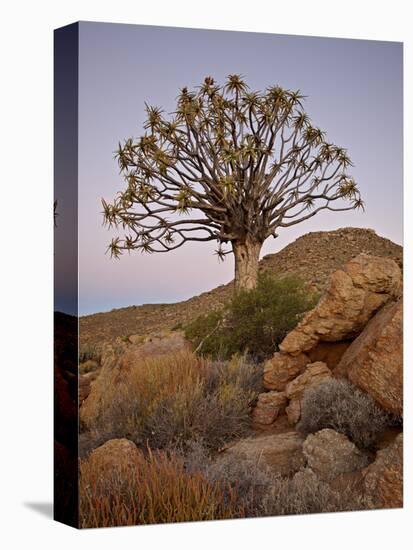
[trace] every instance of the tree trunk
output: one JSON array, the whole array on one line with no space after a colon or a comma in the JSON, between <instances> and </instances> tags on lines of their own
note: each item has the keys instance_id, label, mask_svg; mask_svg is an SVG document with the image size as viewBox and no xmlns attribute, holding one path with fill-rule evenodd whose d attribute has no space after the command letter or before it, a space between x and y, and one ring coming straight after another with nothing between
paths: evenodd
<instances>
[{"instance_id":1,"label":"tree trunk","mask_svg":"<svg viewBox=\"0 0 413 550\"><path fill-rule=\"evenodd\" d=\"M260 242L248 239L244 242L236 241L232 243L235 261L235 290L255 288L257 281L259 256L262 245Z\"/></svg>"}]
</instances>

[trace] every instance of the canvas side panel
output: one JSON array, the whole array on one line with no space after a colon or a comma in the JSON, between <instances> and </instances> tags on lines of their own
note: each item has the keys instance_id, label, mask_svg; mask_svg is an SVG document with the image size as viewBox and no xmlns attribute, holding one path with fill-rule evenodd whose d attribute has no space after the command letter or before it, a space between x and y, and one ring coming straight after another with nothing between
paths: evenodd
<instances>
[{"instance_id":1,"label":"canvas side panel","mask_svg":"<svg viewBox=\"0 0 413 550\"><path fill-rule=\"evenodd\" d=\"M54 286L54 516L56 520L78 528L78 326L78 36L78 23L54 31L54 211L55 215Z\"/></svg>"}]
</instances>

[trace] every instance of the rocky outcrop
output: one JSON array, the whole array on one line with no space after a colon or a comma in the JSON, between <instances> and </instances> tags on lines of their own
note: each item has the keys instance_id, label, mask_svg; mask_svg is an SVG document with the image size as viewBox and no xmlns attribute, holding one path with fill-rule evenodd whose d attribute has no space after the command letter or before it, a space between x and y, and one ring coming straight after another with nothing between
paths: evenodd
<instances>
[{"instance_id":1,"label":"rocky outcrop","mask_svg":"<svg viewBox=\"0 0 413 550\"><path fill-rule=\"evenodd\" d=\"M297 424L301 414L301 399L305 390L332 376L347 376L356 385L368 393L386 410L401 415L402 409L402 321L401 302L402 280L400 266L393 259L359 254L330 276L327 288L316 307L305 315L302 321L282 341L277 352L264 366L263 384L265 389L284 392L289 402L285 410L290 424Z\"/></svg>"},{"instance_id":2,"label":"rocky outcrop","mask_svg":"<svg viewBox=\"0 0 413 550\"><path fill-rule=\"evenodd\" d=\"M301 414L301 403L304 393L308 388L316 386L333 376L325 363L321 362L317 362L312 364L309 364L304 372L288 384L285 391L286 396L290 400L286 410L289 422L294 425L299 421Z\"/></svg>"},{"instance_id":3,"label":"rocky outcrop","mask_svg":"<svg viewBox=\"0 0 413 550\"><path fill-rule=\"evenodd\" d=\"M365 467L368 463L367 455L361 452L346 436L331 429L324 429L314 434L310 434L306 439L303 445L303 452L307 462L307 466L321 479L325 481L331 481L341 474L357 471Z\"/></svg>"},{"instance_id":4,"label":"rocky outcrop","mask_svg":"<svg viewBox=\"0 0 413 550\"><path fill-rule=\"evenodd\" d=\"M260 394L257 399L257 402L252 413L252 423L254 428L266 428L271 427L279 416L284 413L287 403L287 398L284 392L271 391L269 392Z\"/></svg>"},{"instance_id":5,"label":"rocky outcrop","mask_svg":"<svg viewBox=\"0 0 413 550\"><path fill-rule=\"evenodd\" d=\"M403 434L399 434L391 445L377 452L376 460L366 469L364 480L365 490L374 505L383 508L398 508L403 506Z\"/></svg>"},{"instance_id":6,"label":"rocky outcrop","mask_svg":"<svg viewBox=\"0 0 413 550\"><path fill-rule=\"evenodd\" d=\"M300 420L302 403L305 391L334 378L346 378L372 397L383 409L398 416L402 416L402 365L403 355L401 271L397 263L390 259L361 254L330 276L326 291L315 308L306 315L296 328L288 334L280 345L280 349L264 367L264 388L271 390L268 394L261 394L253 415L271 424L276 407L271 406L272 399L284 395L288 401L285 411L290 425L294 425ZM309 472L319 483L323 483L337 494L340 500L344 494L344 510L349 506L365 508L387 508L403 506L403 487L402 434L394 436L395 427L388 433L377 433L375 444L377 451L376 459L370 464L373 456L371 448L364 452L343 434L328 428L307 436L297 456L297 464L303 464L299 474ZM250 441L247 446L241 442L234 448L246 450L248 456L257 457L265 449L270 457L274 456L274 445L278 445L283 434L278 434L275 439L263 439L260 445ZM353 415L364 414L363 410L356 410ZM351 497L349 503L345 503L346 495ZM294 476L294 469L287 474Z\"/></svg>"},{"instance_id":7,"label":"rocky outcrop","mask_svg":"<svg viewBox=\"0 0 413 550\"><path fill-rule=\"evenodd\" d=\"M370 256L361 254L355 258L351 260L341 269L333 273L330 277L328 286L316 307L306 314L304 318L295 329L287 335L279 347L282 353L295 356L313 349L321 341L336 342L355 338L362 330L372 316L386 303L400 295L402 283L401 270L393 259Z\"/></svg>"},{"instance_id":8,"label":"rocky outcrop","mask_svg":"<svg viewBox=\"0 0 413 550\"><path fill-rule=\"evenodd\" d=\"M117 472L121 473L128 469L139 467L142 460L142 454L133 442L127 439L123 438L121 439L113 439L108 441L104 444L94 450L87 459L88 465L94 472L98 472L100 476L111 476Z\"/></svg>"},{"instance_id":9,"label":"rocky outcrop","mask_svg":"<svg viewBox=\"0 0 413 550\"><path fill-rule=\"evenodd\" d=\"M345 352L337 368L337 374L345 375L356 385L369 394L386 410L399 416L403 415L403 304L401 298L398 302L387 304L368 324L364 330Z\"/></svg>"},{"instance_id":10,"label":"rocky outcrop","mask_svg":"<svg viewBox=\"0 0 413 550\"><path fill-rule=\"evenodd\" d=\"M273 357L268 361L266 363L264 367L263 384L265 389L281 391L285 390L287 383L295 378L304 371L307 364L311 362L306 354L300 354L295 357L279 353L275 353Z\"/></svg>"},{"instance_id":11,"label":"rocky outcrop","mask_svg":"<svg viewBox=\"0 0 413 550\"><path fill-rule=\"evenodd\" d=\"M270 470L272 474L286 476L298 471L304 464L304 456L302 451L303 437L295 432L288 432L288 433L269 435L252 438L243 439L228 447L222 452L222 455L235 461L245 461L253 466L261 466Z\"/></svg>"}]
</instances>

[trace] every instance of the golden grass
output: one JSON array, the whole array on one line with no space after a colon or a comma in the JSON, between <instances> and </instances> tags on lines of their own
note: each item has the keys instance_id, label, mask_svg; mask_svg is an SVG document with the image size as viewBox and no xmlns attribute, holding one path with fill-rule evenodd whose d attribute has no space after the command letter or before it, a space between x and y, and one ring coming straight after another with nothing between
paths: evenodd
<instances>
[{"instance_id":1,"label":"golden grass","mask_svg":"<svg viewBox=\"0 0 413 550\"><path fill-rule=\"evenodd\" d=\"M93 461L93 466L86 460L81 463L80 472L80 519L82 528L102 527L222 519L244 517L244 510L237 498L236 492L228 485L208 482L201 473L185 473L182 459L175 455L162 452L153 453L149 451L147 458L142 454L136 466L129 465L115 470L109 475L102 476L102 471Z\"/></svg>"},{"instance_id":2,"label":"golden grass","mask_svg":"<svg viewBox=\"0 0 413 550\"><path fill-rule=\"evenodd\" d=\"M90 396L86 402L88 406L88 427L91 433L97 436L107 433L111 437L127 437L139 445L149 444L153 449L185 444L188 440L202 438L215 449L227 439L242 435L249 424L250 403L256 394L251 382L256 375L256 370L241 359L235 359L230 363L218 363L195 355L189 351L181 351L165 355L138 359L122 372L122 377L105 373L96 383L95 394Z\"/></svg>"},{"instance_id":3,"label":"golden grass","mask_svg":"<svg viewBox=\"0 0 413 550\"><path fill-rule=\"evenodd\" d=\"M148 403L160 395L165 396L173 395L177 392L190 392L197 388L204 377L208 367L208 361L198 358L190 351L181 351L176 353L143 359L136 363L128 376L127 385L132 386L134 390L144 397Z\"/></svg>"}]
</instances>

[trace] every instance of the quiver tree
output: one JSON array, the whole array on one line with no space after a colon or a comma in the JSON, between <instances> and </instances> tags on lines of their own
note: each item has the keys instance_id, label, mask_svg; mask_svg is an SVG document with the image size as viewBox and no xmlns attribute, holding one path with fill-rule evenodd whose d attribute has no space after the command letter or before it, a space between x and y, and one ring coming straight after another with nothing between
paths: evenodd
<instances>
[{"instance_id":1,"label":"quiver tree","mask_svg":"<svg viewBox=\"0 0 413 550\"><path fill-rule=\"evenodd\" d=\"M341 211L364 207L355 181L346 171L352 164L346 150L326 141L324 132L312 125L302 106L303 95L274 85L263 92L252 92L239 75L230 75L224 86L220 86L209 76L195 92L183 87L177 99L176 111L168 117L160 108L146 105L147 119L144 125L145 133L138 139L131 138L120 144L116 156L126 185L111 204L102 199L105 223L123 229L123 237L116 236L108 247L112 255L118 257L123 251L140 250L144 252L169 252L189 242L217 241L217 257L222 260L231 252L235 258L235 288L250 288L255 286L261 247L268 237L276 237L280 228L288 228L312 217L322 210Z\"/></svg>"}]
</instances>

